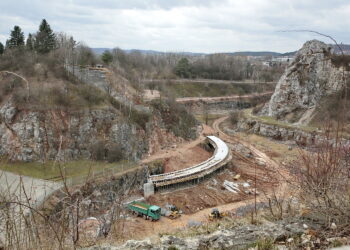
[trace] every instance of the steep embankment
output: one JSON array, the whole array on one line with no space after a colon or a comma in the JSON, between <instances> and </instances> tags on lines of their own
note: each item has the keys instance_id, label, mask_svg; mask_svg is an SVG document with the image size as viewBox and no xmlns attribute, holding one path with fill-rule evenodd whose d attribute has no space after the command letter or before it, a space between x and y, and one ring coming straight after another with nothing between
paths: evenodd
<instances>
[{"instance_id":1,"label":"steep embankment","mask_svg":"<svg viewBox=\"0 0 350 250\"><path fill-rule=\"evenodd\" d=\"M81 158L89 158L98 153L100 147L110 148L115 144L119 145L123 155L135 160L140 158L143 153L147 152L148 148L147 141L143 140L146 133L143 129L123 119L123 116L115 109L111 107L107 108L91 110L90 109L73 111L69 110L49 110L43 111L19 109L10 102L7 102L0 110L0 115L2 118L0 125L0 155L4 155L13 160L23 161L63 159L69 160Z\"/></svg>"},{"instance_id":2,"label":"steep embankment","mask_svg":"<svg viewBox=\"0 0 350 250\"><path fill-rule=\"evenodd\" d=\"M23 82L16 77L5 74L0 77L1 84L0 89L6 95L0 94L0 155L14 161L30 161L90 159L116 161L121 159L140 160L145 153L156 151L160 148L182 140L196 137L196 125L191 115L186 116L185 122L179 114L185 111L175 107L143 104L139 102L137 92L126 79L122 79L106 69L86 69L71 71L70 77L66 79L58 79L49 75L47 79L36 83L29 80L29 87L27 91ZM166 119L169 111L178 118L177 124L183 124L182 128L175 124L172 120Z\"/></svg>"}]
</instances>

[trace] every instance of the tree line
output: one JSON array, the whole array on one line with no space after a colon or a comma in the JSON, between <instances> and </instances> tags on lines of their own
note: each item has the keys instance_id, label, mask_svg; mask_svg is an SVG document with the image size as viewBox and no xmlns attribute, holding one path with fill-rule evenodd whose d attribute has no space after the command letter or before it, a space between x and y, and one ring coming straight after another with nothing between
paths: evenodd
<instances>
[{"instance_id":1,"label":"tree line","mask_svg":"<svg viewBox=\"0 0 350 250\"><path fill-rule=\"evenodd\" d=\"M29 33L27 38L25 42L25 38L24 33L19 26L15 25L13 29L10 33L10 36L8 40L6 40L5 47L0 41L0 54L3 54L6 50L13 49L26 49L30 51L35 51L38 53L44 54L49 52L56 48L57 44L56 41L56 37L47 21L43 19L39 27L38 31L34 34Z\"/></svg>"},{"instance_id":2,"label":"tree line","mask_svg":"<svg viewBox=\"0 0 350 250\"><path fill-rule=\"evenodd\" d=\"M72 37L62 33L55 33L44 18L39 25L38 31L25 37L24 33L20 27L16 25L10 32L10 36L4 45L0 42L0 55L5 56L0 64L0 70L12 68L15 70L27 68L31 69L30 64L49 60L48 64L55 68L65 65L93 66L99 63L103 63L117 73L128 79L133 83L139 83L144 79L164 79L187 78L220 79L219 80L249 80L269 82L278 80L284 69L280 64L269 68L264 67L242 56L236 56L223 53L207 55L190 55L178 53L159 53L147 54L136 51L127 52L117 48L110 50L106 50L101 56L97 56L88 46L81 42L77 43ZM25 64L25 67L19 67L18 63ZM21 58L22 62L18 59Z\"/></svg>"},{"instance_id":3,"label":"tree line","mask_svg":"<svg viewBox=\"0 0 350 250\"><path fill-rule=\"evenodd\" d=\"M221 80L235 80L239 81L248 79L256 81L270 82L278 79L285 68L281 65L274 65L273 67L269 68L264 67L255 61L249 61L247 57L228 55L230 54L219 53L221 54L215 54L198 57L182 57L177 63L174 68L174 72L177 77L184 78L218 79Z\"/></svg>"},{"instance_id":4,"label":"tree line","mask_svg":"<svg viewBox=\"0 0 350 250\"><path fill-rule=\"evenodd\" d=\"M108 66L117 70L127 78L132 79L161 79L190 78L229 80L252 80L260 82L269 82L278 80L284 70L284 65L274 65L270 68L265 67L255 60L248 60L248 57L231 55L223 53L207 55L189 55L178 53L159 53L147 54L137 51L127 52L115 47L113 50L106 50L101 56L103 63Z\"/></svg>"},{"instance_id":5,"label":"tree line","mask_svg":"<svg viewBox=\"0 0 350 250\"><path fill-rule=\"evenodd\" d=\"M66 65L95 65L98 61L92 50L82 42L76 42L73 37L62 32L54 32L49 23L44 18L35 33L30 33L26 36L25 36L21 26L15 25L11 31L9 37L6 41L5 45L0 42L0 54L1 58L0 63L0 70L7 70L20 71L26 75L31 76L35 75L34 68L35 64L39 63L45 66L46 69L51 71L57 76L61 76L65 74L64 67Z\"/></svg>"}]
</instances>

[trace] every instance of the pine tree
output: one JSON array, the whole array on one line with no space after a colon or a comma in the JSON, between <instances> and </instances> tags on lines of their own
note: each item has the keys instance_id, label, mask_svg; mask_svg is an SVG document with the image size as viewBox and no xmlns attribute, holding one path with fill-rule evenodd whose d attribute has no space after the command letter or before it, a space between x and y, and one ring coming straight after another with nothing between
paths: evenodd
<instances>
[{"instance_id":1,"label":"pine tree","mask_svg":"<svg viewBox=\"0 0 350 250\"><path fill-rule=\"evenodd\" d=\"M36 35L35 40L35 50L40 53L47 53L54 49L56 46L56 40L55 35L52 30L50 26L44 18L39 26L39 30Z\"/></svg>"},{"instance_id":2,"label":"pine tree","mask_svg":"<svg viewBox=\"0 0 350 250\"><path fill-rule=\"evenodd\" d=\"M14 26L14 29L11 31L10 38L8 41L8 47L11 48L15 48L20 47L24 45L24 34L19 26Z\"/></svg>"},{"instance_id":3,"label":"pine tree","mask_svg":"<svg viewBox=\"0 0 350 250\"><path fill-rule=\"evenodd\" d=\"M4 53L4 46L0 41L0 55Z\"/></svg>"},{"instance_id":4,"label":"pine tree","mask_svg":"<svg viewBox=\"0 0 350 250\"><path fill-rule=\"evenodd\" d=\"M35 40L31 33L30 32L26 41L26 46L27 50L31 50L30 51L34 50L34 46Z\"/></svg>"},{"instance_id":5,"label":"pine tree","mask_svg":"<svg viewBox=\"0 0 350 250\"><path fill-rule=\"evenodd\" d=\"M175 68L175 74L181 77L186 78L190 78L191 76L191 66L187 58L181 58L178 62Z\"/></svg>"},{"instance_id":6,"label":"pine tree","mask_svg":"<svg viewBox=\"0 0 350 250\"><path fill-rule=\"evenodd\" d=\"M113 60L113 56L109 50L105 50L101 57L103 62L106 64L110 64Z\"/></svg>"}]
</instances>

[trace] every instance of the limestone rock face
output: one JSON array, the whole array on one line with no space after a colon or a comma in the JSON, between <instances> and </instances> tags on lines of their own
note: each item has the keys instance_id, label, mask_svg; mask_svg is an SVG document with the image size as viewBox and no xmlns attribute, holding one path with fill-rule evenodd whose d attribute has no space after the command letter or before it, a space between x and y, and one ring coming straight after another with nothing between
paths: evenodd
<instances>
[{"instance_id":1,"label":"limestone rock face","mask_svg":"<svg viewBox=\"0 0 350 250\"><path fill-rule=\"evenodd\" d=\"M24 110L19 110L9 101L0 108L0 156L7 156L10 160L19 161L51 160L58 159L72 160L82 158L87 159L91 157L92 151L92 146L101 141L108 143L120 145L124 156L128 157L132 160L139 160L148 150L148 142L145 138L146 131L125 120L118 111L111 108L92 110L69 111L57 110L38 111Z\"/></svg>"},{"instance_id":2,"label":"limestone rock face","mask_svg":"<svg viewBox=\"0 0 350 250\"><path fill-rule=\"evenodd\" d=\"M308 110L314 108L318 103L322 96L328 95L336 92L342 88L343 84L342 77L343 73L341 69L333 64L331 58L331 48L323 42L314 40L305 43L301 49L297 53L294 60L289 65L280 79L272 96L269 103L264 108L261 113L261 114L275 117L279 119L285 119L286 116L294 112L300 114L296 121Z\"/></svg>"}]
</instances>

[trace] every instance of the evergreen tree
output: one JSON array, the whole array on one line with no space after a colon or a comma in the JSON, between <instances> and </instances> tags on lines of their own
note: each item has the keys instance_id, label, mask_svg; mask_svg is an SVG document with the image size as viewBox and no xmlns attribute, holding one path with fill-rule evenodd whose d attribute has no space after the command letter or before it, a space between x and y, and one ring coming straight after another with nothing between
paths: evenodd
<instances>
[{"instance_id":1,"label":"evergreen tree","mask_svg":"<svg viewBox=\"0 0 350 250\"><path fill-rule=\"evenodd\" d=\"M192 67L191 66L187 58L181 58L177 64L175 68L175 74L178 76L185 78L190 78L191 76Z\"/></svg>"},{"instance_id":2,"label":"evergreen tree","mask_svg":"<svg viewBox=\"0 0 350 250\"><path fill-rule=\"evenodd\" d=\"M30 32L26 41L26 46L27 50L31 50L30 51L34 50L35 39L34 38Z\"/></svg>"},{"instance_id":3,"label":"evergreen tree","mask_svg":"<svg viewBox=\"0 0 350 250\"><path fill-rule=\"evenodd\" d=\"M24 34L19 26L14 26L14 29L11 31L10 38L8 41L8 47L11 48L15 48L20 47L24 45Z\"/></svg>"},{"instance_id":4,"label":"evergreen tree","mask_svg":"<svg viewBox=\"0 0 350 250\"><path fill-rule=\"evenodd\" d=\"M4 46L0 41L0 55L4 53Z\"/></svg>"},{"instance_id":5,"label":"evergreen tree","mask_svg":"<svg viewBox=\"0 0 350 250\"><path fill-rule=\"evenodd\" d=\"M56 46L56 41L55 36L50 26L44 18L39 26L39 30L36 35L35 40L35 50L40 53L47 53L54 49Z\"/></svg>"},{"instance_id":6,"label":"evergreen tree","mask_svg":"<svg viewBox=\"0 0 350 250\"><path fill-rule=\"evenodd\" d=\"M113 60L113 56L109 50L105 50L101 57L103 62L107 64L111 63Z\"/></svg>"}]
</instances>

